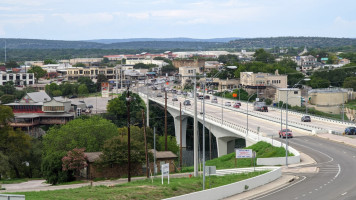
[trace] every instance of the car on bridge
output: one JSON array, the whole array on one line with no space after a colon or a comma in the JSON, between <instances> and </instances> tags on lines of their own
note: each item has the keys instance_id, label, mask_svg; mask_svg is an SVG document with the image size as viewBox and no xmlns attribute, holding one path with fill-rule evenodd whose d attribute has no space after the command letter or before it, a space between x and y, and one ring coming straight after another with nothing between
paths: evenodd
<instances>
[{"instance_id":1,"label":"car on bridge","mask_svg":"<svg viewBox=\"0 0 356 200\"><path fill-rule=\"evenodd\" d=\"M183 103L184 106L190 106L191 105L190 100L185 100Z\"/></svg>"},{"instance_id":2,"label":"car on bridge","mask_svg":"<svg viewBox=\"0 0 356 200\"><path fill-rule=\"evenodd\" d=\"M155 96L160 97L162 97L162 95L163 94L159 93Z\"/></svg>"},{"instance_id":3,"label":"car on bridge","mask_svg":"<svg viewBox=\"0 0 356 200\"><path fill-rule=\"evenodd\" d=\"M178 99L175 95L172 99L172 101L178 101Z\"/></svg>"},{"instance_id":4,"label":"car on bridge","mask_svg":"<svg viewBox=\"0 0 356 200\"><path fill-rule=\"evenodd\" d=\"M211 101L211 103L218 103L217 97L213 97Z\"/></svg>"},{"instance_id":5,"label":"car on bridge","mask_svg":"<svg viewBox=\"0 0 356 200\"><path fill-rule=\"evenodd\" d=\"M240 102L235 102L233 106L233 108L240 108L241 104Z\"/></svg>"},{"instance_id":6,"label":"car on bridge","mask_svg":"<svg viewBox=\"0 0 356 200\"><path fill-rule=\"evenodd\" d=\"M231 102L225 102L225 106L231 106Z\"/></svg>"},{"instance_id":7,"label":"car on bridge","mask_svg":"<svg viewBox=\"0 0 356 200\"><path fill-rule=\"evenodd\" d=\"M355 135L356 133L356 127L348 127L346 128L344 133L347 135Z\"/></svg>"},{"instance_id":8,"label":"car on bridge","mask_svg":"<svg viewBox=\"0 0 356 200\"><path fill-rule=\"evenodd\" d=\"M310 116L309 116L305 115L307 116L303 116L301 119L302 122L311 122L311 120Z\"/></svg>"},{"instance_id":9,"label":"car on bridge","mask_svg":"<svg viewBox=\"0 0 356 200\"><path fill-rule=\"evenodd\" d=\"M280 137L287 138L285 137L292 138L293 138L292 130L288 129L283 129L279 131L279 137L282 138Z\"/></svg>"}]
</instances>

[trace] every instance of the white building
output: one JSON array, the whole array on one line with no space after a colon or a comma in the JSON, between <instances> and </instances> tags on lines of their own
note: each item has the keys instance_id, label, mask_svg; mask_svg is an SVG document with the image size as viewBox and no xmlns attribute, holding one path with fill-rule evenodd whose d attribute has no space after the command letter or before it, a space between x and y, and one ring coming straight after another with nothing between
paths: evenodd
<instances>
[{"instance_id":1,"label":"white building","mask_svg":"<svg viewBox=\"0 0 356 200\"><path fill-rule=\"evenodd\" d=\"M277 88L275 97L275 101L277 102L281 101L285 103L287 103L287 95L288 97L288 104L292 106L299 106L300 108L302 101L301 90L298 88ZM288 92L288 96L287 94Z\"/></svg>"},{"instance_id":2,"label":"white building","mask_svg":"<svg viewBox=\"0 0 356 200\"><path fill-rule=\"evenodd\" d=\"M35 82L35 78L33 73L16 73L0 72L0 85L3 85L10 81L11 81L16 85L33 85Z\"/></svg>"}]
</instances>

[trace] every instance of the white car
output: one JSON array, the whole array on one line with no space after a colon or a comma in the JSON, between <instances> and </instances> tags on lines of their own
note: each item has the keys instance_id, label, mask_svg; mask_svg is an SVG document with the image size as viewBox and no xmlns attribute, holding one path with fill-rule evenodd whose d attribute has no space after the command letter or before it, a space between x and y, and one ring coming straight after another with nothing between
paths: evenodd
<instances>
[{"instance_id":1,"label":"white car","mask_svg":"<svg viewBox=\"0 0 356 200\"><path fill-rule=\"evenodd\" d=\"M231 102L225 102L225 106L231 106Z\"/></svg>"}]
</instances>

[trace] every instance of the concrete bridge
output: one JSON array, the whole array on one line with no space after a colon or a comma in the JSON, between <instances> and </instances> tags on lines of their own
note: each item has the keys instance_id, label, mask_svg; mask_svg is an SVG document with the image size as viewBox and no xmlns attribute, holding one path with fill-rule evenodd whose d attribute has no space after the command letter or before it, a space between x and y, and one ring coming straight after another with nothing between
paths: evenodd
<instances>
[{"instance_id":1,"label":"concrete bridge","mask_svg":"<svg viewBox=\"0 0 356 200\"><path fill-rule=\"evenodd\" d=\"M218 115L218 113L206 112L205 115L205 127L216 137L218 154L219 157L226 154L234 152L235 144L235 139L239 138L243 138L246 142L246 146L249 146L253 144L258 142L259 137L256 131L251 129L247 132L247 129L243 126L237 124L239 123L232 123L226 120L222 120ZM180 113L179 102L172 102L170 97L170 99L167 103L167 111L174 117L175 133L176 138L178 145L180 142ZM186 147L186 137L187 121L188 117L194 117L194 101L191 106L182 106L182 147ZM150 96L147 98L146 94L139 92L139 94L146 104L147 106L148 99L155 102L163 106L165 105L164 98L160 97ZM198 113L198 121L203 124L203 118L202 114Z\"/></svg>"}]
</instances>

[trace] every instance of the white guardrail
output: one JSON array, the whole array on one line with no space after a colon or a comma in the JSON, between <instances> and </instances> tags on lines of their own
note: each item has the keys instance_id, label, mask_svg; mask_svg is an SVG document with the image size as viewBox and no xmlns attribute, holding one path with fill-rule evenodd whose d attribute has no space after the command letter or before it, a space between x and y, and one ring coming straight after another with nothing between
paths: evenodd
<instances>
[{"instance_id":1,"label":"white guardrail","mask_svg":"<svg viewBox=\"0 0 356 200\"><path fill-rule=\"evenodd\" d=\"M166 199L167 200L195 200L199 199L210 200L222 199L228 197L247 191L266 184L271 182L281 177L282 172L280 167L259 167L255 169L261 171L267 170L271 170L271 171L261 175L251 178L237 182L222 186L214 188L192 193L187 194ZM236 173L232 169L230 173ZM221 170L217 170L217 172Z\"/></svg>"},{"instance_id":2,"label":"white guardrail","mask_svg":"<svg viewBox=\"0 0 356 200\"><path fill-rule=\"evenodd\" d=\"M262 136L263 132L262 131L260 135L254 130L249 129L249 132L247 136L247 128L230 122L225 120L224 119L222 123L222 119L209 114L205 114L206 122L211 124L217 126L221 127L225 129L242 137L248 138L253 141L257 142L260 141L264 141L276 147L281 147L286 148L286 144L270 138ZM285 157L275 157L273 158L257 158L257 165L285 165L286 161ZM288 150L289 152L294 154L294 156L288 156L288 163L293 164L300 163L300 153L289 145ZM193 116L193 110L190 106L186 106L186 109L183 111L187 114ZM164 105L162 98L149 97L151 99L159 102ZM178 109L172 103L167 101L167 107L170 107L174 109ZM202 120L202 116L198 115L198 119ZM144 94L140 93L141 96L147 96Z\"/></svg>"}]
</instances>

